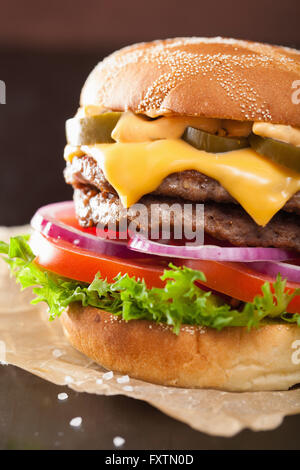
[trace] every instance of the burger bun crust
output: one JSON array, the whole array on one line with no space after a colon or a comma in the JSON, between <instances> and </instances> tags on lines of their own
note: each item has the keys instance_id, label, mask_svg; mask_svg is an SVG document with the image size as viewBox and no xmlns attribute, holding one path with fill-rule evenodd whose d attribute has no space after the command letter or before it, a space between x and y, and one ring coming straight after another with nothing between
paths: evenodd
<instances>
[{"instance_id":1,"label":"burger bun crust","mask_svg":"<svg viewBox=\"0 0 300 470\"><path fill-rule=\"evenodd\" d=\"M73 303L64 312L61 317L62 326L69 341L75 348L105 368L142 380L167 386L194 388L212 388L231 391L285 390L300 382L300 366L295 359L295 341L300 339L300 328L291 324L271 324L250 331L241 327L229 327L220 331L210 328L186 325L181 327L180 335L175 335L169 326L143 320L124 321L120 317L92 307L83 307L77 303Z\"/></svg>"},{"instance_id":2,"label":"burger bun crust","mask_svg":"<svg viewBox=\"0 0 300 470\"><path fill-rule=\"evenodd\" d=\"M113 53L97 65L88 78L83 88L81 96L81 106L94 105L113 110L148 114L152 116L170 113L174 114L246 121L263 121L300 127L300 118L299 107L293 102L292 98L296 85L300 79L300 52L296 50L248 41L219 38L174 38L129 46Z\"/></svg>"}]
</instances>

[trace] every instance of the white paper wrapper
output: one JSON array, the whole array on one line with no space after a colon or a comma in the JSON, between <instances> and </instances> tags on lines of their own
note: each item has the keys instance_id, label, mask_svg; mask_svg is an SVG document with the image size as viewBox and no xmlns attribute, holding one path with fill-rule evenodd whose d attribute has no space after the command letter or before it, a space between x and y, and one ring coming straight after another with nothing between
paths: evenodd
<instances>
[{"instance_id":1,"label":"white paper wrapper","mask_svg":"<svg viewBox=\"0 0 300 470\"><path fill-rule=\"evenodd\" d=\"M6 263L0 262L0 361L15 365L56 384L68 386L77 391L109 395L122 394L148 402L165 413L188 424L193 428L212 435L231 436L245 428L256 430L269 430L278 427L285 416L300 413L300 389L283 392L267 392L233 393L211 390L182 389L160 386L133 379L128 380L116 373L108 380L105 375L105 370L71 347L64 336L59 319L49 323L45 304L29 305L32 295L29 289L20 293L20 288L10 276ZM0 240L7 240L9 236L18 233L28 233L29 227L20 227L16 228L0 228Z\"/></svg>"}]
</instances>

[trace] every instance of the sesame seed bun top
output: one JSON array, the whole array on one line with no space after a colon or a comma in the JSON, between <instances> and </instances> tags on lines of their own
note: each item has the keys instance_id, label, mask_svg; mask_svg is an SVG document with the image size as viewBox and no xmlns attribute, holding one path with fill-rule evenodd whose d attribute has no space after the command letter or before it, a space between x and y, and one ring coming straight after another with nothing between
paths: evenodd
<instances>
[{"instance_id":1,"label":"sesame seed bun top","mask_svg":"<svg viewBox=\"0 0 300 470\"><path fill-rule=\"evenodd\" d=\"M81 105L99 105L107 109L125 111L130 110L136 113L145 113L153 116L169 113L251 121L263 121L300 127L300 104L293 103L292 97L300 83L300 57L300 52L293 49L246 41L220 38L176 38L132 45L115 52L97 65L88 78L83 88L81 96Z\"/></svg>"}]
</instances>

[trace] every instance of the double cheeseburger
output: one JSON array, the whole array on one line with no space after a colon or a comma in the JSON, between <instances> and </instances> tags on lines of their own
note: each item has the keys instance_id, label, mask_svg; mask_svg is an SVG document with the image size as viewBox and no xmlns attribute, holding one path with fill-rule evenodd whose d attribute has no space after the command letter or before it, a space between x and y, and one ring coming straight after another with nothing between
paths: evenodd
<instances>
[{"instance_id":1,"label":"double cheeseburger","mask_svg":"<svg viewBox=\"0 0 300 470\"><path fill-rule=\"evenodd\" d=\"M79 110L66 124L67 144L64 154L66 162L65 179L74 189L74 203L43 207L33 219L34 232L30 242L19 237L2 247L19 281L25 286L34 285L37 299L48 302L51 317L60 316L64 332L74 347L105 367L149 382L182 387L210 387L227 390L273 390L286 389L300 382L300 222L300 109L296 95L300 80L300 53L296 50L245 41L217 38L177 38L129 46L114 53L99 63L91 73L82 90ZM183 234L181 240L174 240L174 231L189 223L195 235L204 232L204 244L187 242ZM169 239L159 239L166 221L171 227ZM135 234L123 230L124 222L136 228ZM160 234L154 241L152 233Z\"/></svg>"}]
</instances>

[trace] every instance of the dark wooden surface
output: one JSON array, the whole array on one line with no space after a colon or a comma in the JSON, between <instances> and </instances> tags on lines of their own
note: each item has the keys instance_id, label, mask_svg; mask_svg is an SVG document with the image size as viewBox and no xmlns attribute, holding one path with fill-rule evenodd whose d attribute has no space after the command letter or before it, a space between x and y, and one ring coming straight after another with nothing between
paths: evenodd
<instances>
[{"instance_id":1,"label":"dark wooden surface","mask_svg":"<svg viewBox=\"0 0 300 470\"><path fill-rule=\"evenodd\" d=\"M125 439L124 449L232 449L299 449L300 415L286 418L281 427L274 431L260 432L253 432L246 430L231 438L212 437L196 431L185 425L168 417L146 403L121 396L107 397L74 392L66 387L59 387L12 366L0 366L0 449L114 449L113 438L118 435ZM77 430L69 425L71 418L82 416L82 426ZM69 395L66 401L58 401L57 394L65 391Z\"/></svg>"}]
</instances>

